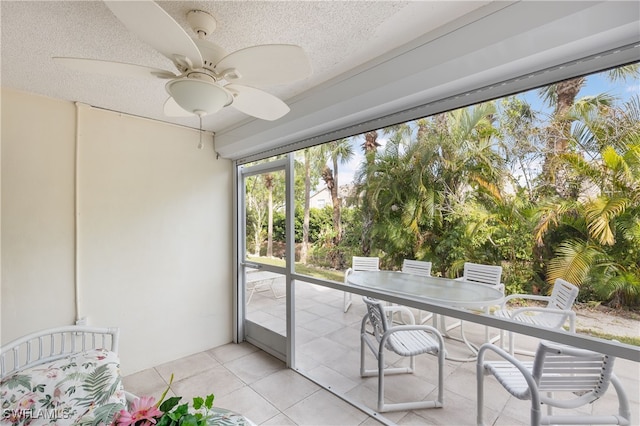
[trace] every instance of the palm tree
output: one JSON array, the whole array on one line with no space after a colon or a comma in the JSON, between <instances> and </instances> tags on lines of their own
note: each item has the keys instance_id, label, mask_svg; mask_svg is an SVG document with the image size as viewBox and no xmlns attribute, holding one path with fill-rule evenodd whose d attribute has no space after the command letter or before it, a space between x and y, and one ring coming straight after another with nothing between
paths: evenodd
<instances>
[{"instance_id":1,"label":"palm tree","mask_svg":"<svg viewBox=\"0 0 640 426\"><path fill-rule=\"evenodd\" d=\"M334 230L333 247L337 248L341 242L343 233L341 219L341 199L339 195L339 163L345 164L349 162L353 155L353 149L348 139L342 139L323 145L324 153L331 162L332 168L325 164L322 170L321 175L331 195L333 212L333 226ZM332 266L337 269L342 268L342 257L337 250L332 260Z\"/></svg>"},{"instance_id":2,"label":"palm tree","mask_svg":"<svg viewBox=\"0 0 640 426\"><path fill-rule=\"evenodd\" d=\"M640 261L636 253L640 246L640 98L635 97L622 108L614 108L604 104L597 108L591 103L576 103L569 114L576 123L570 135L571 142L589 148L590 160L574 153L566 153L559 157L569 172L584 177L580 200L552 200L543 210L538 225L536 237L540 244L552 232L562 237L555 250L556 257L549 262L547 280L551 282L560 276L579 285L587 285L615 305L640 302Z\"/></svg>"},{"instance_id":3,"label":"palm tree","mask_svg":"<svg viewBox=\"0 0 640 426\"><path fill-rule=\"evenodd\" d=\"M312 184L312 171L318 168L318 164L324 164L324 160L322 157L322 148L318 146L307 148L303 151L304 159L304 198L302 238L299 261L303 264L307 264L307 260L309 244L310 208L310 196Z\"/></svg>"},{"instance_id":4,"label":"palm tree","mask_svg":"<svg viewBox=\"0 0 640 426\"><path fill-rule=\"evenodd\" d=\"M492 124L492 117L495 111L493 104L489 103L465 109L418 121L410 125L417 128L416 137L408 145L404 136L406 129L400 128L401 134L392 133L383 152L378 154L372 161L364 164L358 175L358 183L363 195L361 202L371 213L371 238L376 247L385 253L389 263L398 265L404 257L424 258L431 257L438 261L436 253L440 245L456 224L451 221L457 209L474 196L474 188L495 192L502 175L502 163L492 145L492 138L495 133ZM449 250L441 258L457 255Z\"/></svg>"},{"instance_id":5,"label":"palm tree","mask_svg":"<svg viewBox=\"0 0 640 426\"><path fill-rule=\"evenodd\" d=\"M300 263L307 265L307 258L309 239L310 204L311 178L311 159L310 148L308 148L303 151L304 155L304 202L303 225L303 234L300 252Z\"/></svg>"},{"instance_id":6,"label":"palm tree","mask_svg":"<svg viewBox=\"0 0 640 426\"><path fill-rule=\"evenodd\" d=\"M501 99L501 114L499 114L499 130L501 151L506 163L510 167L511 185L515 193L521 186L526 190L525 194L529 200L533 200L535 176L538 174L536 165L541 161L539 145L540 129L536 126L537 114L526 101L515 96Z\"/></svg>"},{"instance_id":7,"label":"palm tree","mask_svg":"<svg viewBox=\"0 0 640 426\"><path fill-rule=\"evenodd\" d=\"M373 224L372 206L367 203L365 198L361 206L362 218L362 223L361 252L363 256L369 256L371 252L371 235ZM365 133L362 148L365 154L365 159L366 161L364 169L365 173L373 168L375 164L375 156L380 143L377 141L378 135L377 131L373 130ZM368 180L368 177L364 176L364 180Z\"/></svg>"},{"instance_id":8,"label":"palm tree","mask_svg":"<svg viewBox=\"0 0 640 426\"><path fill-rule=\"evenodd\" d=\"M582 76L540 88L540 94L549 106L553 107L552 119L547 129L546 152L542 173L543 191L551 194L555 193L565 197L570 196L574 197L578 195L564 184L567 180L565 172L561 167L562 162L556 161L559 155L566 153L570 149L572 140L570 136L572 125L574 119L571 112L579 92L585 85L587 78ZM615 68L606 74L611 81L618 81L625 80L630 77L638 77L640 68L637 63L627 66Z\"/></svg>"}]
</instances>

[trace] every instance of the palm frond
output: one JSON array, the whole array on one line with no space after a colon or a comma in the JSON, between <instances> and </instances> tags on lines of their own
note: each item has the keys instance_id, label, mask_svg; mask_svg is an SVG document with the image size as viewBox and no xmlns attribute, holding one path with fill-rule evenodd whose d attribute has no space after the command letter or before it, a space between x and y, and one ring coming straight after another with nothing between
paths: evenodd
<instances>
[{"instance_id":1,"label":"palm frond","mask_svg":"<svg viewBox=\"0 0 640 426\"><path fill-rule=\"evenodd\" d=\"M611 300L611 305L618 307L623 305L632 306L636 306L640 301L640 276L637 271L627 271L610 277L601 285L596 288L596 293L604 300Z\"/></svg>"},{"instance_id":2,"label":"palm frond","mask_svg":"<svg viewBox=\"0 0 640 426\"><path fill-rule=\"evenodd\" d=\"M534 229L534 239L538 245L543 245L544 236L555 226L557 226L562 222L564 217L567 213L576 209L576 205L574 201L570 200L556 200L556 203L553 200L543 205L541 205L536 213L537 219L537 224Z\"/></svg>"},{"instance_id":3,"label":"palm frond","mask_svg":"<svg viewBox=\"0 0 640 426\"><path fill-rule=\"evenodd\" d=\"M597 248L583 241L573 240L567 240L559 245L555 252L556 257L550 260L547 270L547 282L552 283L558 278L562 278L579 286L584 282L591 268L594 258L601 253Z\"/></svg>"},{"instance_id":4,"label":"palm frond","mask_svg":"<svg viewBox=\"0 0 640 426\"><path fill-rule=\"evenodd\" d=\"M615 245L615 236L611 226L611 221L624 212L628 202L627 197L622 197L610 198L605 196L601 196L585 203L585 216L590 236L603 245Z\"/></svg>"},{"instance_id":5,"label":"palm frond","mask_svg":"<svg viewBox=\"0 0 640 426\"><path fill-rule=\"evenodd\" d=\"M611 81L623 81L629 78L632 78L640 76L640 67L638 63L628 65L614 68L608 71L607 75Z\"/></svg>"}]
</instances>

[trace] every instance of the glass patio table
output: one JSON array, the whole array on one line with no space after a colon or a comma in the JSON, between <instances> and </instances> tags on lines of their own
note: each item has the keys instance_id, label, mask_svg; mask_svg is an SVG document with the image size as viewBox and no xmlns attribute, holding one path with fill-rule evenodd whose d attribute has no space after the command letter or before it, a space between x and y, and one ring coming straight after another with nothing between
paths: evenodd
<instances>
[{"instance_id":1,"label":"glass patio table","mask_svg":"<svg viewBox=\"0 0 640 426\"><path fill-rule=\"evenodd\" d=\"M409 296L413 299L422 299L428 302L444 306L458 308L469 308L481 310L487 313L490 306L500 305L504 298L503 292L487 285L477 284L459 280L437 277L423 276L393 271L354 271L348 276L347 281L350 285L378 290L397 295ZM472 352L474 356L463 360L469 361L474 359L477 352L477 346L468 341L462 329L461 332L462 340ZM452 337L447 334L445 328L444 333L447 337Z\"/></svg>"}]
</instances>

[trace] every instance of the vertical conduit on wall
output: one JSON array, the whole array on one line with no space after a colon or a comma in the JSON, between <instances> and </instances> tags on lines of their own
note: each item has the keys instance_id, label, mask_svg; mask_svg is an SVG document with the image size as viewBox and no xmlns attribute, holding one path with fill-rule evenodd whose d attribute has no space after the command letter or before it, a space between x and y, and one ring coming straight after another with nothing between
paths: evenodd
<instances>
[{"instance_id":1,"label":"vertical conduit on wall","mask_svg":"<svg viewBox=\"0 0 640 426\"><path fill-rule=\"evenodd\" d=\"M75 146L74 147L74 249L74 293L75 323L78 325L86 325L86 318L82 317L81 302L80 268L79 225L79 219L80 213L79 204L80 200L79 181L79 165L80 143L82 135L81 130L81 111L90 106L79 102L75 102L76 110Z\"/></svg>"}]
</instances>

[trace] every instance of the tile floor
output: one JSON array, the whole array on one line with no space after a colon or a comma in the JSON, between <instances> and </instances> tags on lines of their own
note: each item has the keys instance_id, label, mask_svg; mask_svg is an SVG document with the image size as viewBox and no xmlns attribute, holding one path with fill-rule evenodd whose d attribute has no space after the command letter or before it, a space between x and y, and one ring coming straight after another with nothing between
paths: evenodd
<instances>
[{"instance_id":1,"label":"tile floor","mask_svg":"<svg viewBox=\"0 0 640 426\"><path fill-rule=\"evenodd\" d=\"M354 295L354 304L345 315L342 311L342 292L302 283L296 289L296 370L287 369L283 362L247 343L225 345L124 377L125 389L137 395L160 395L166 387L171 373L175 378L171 392L187 398L215 393L215 405L242 413L258 425L371 425L384 423L432 425L472 425L476 423L476 383L474 362L447 361L445 368L445 407L440 409L418 410L387 413L382 417L374 413L377 378L359 378L360 352L359 329L364 307L359 297ZM402 401L408 398L433 398L436 392L435 357L421 354L416 360L417 372L413 375L389 376L386 380L386 395L389 401ZM529 418L529 403L512 398L492 377L485 380L485 423L493 425L526 425ZM249 306L249 317L275 330L283 331L283 299L276 299L268 287L268 291L255 293ZM632 409L632 424L640 423L640 363L618 359L615 371L625 386ZM617 400L612 387L604 397L583 413L617 413ZM465 357L470 353L464 345L452 339L444 339L450 356ZM471 341L482 342L485 328L465 323L465 329ZM532 350L538 342L525 336L518 336L517 347ZM364 408L363 412L314 382L321 383ZM367 354L368 367L375 367L375 359ZM393 363L405 360L389 359Z\"/></svg>"}]
</instances>

